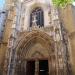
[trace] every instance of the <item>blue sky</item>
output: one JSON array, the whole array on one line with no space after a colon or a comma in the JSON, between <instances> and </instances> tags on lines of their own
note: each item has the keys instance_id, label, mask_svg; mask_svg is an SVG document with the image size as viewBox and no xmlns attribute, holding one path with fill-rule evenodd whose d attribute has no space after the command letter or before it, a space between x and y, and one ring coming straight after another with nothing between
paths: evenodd
<instances>
[{"instance_id":1,"label":"blue sky","mask_svg":"<svg viewBox=\"0 0 75 75\"><path fill-rule=\"evenodd\" d=\"M0 0L0 10L3 8L5 1L6 0Z\"/></svg>"}]
</instances>

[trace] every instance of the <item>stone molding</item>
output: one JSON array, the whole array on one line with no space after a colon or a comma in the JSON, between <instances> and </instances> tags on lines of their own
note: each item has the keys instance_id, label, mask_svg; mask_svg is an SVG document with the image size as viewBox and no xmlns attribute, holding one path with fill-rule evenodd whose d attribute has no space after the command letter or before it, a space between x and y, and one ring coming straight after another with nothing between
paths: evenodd
<instances>
[{"instance_id":1,"label":"stone molding","mask_svg":"<svg viewBox=\"0 0 75 75\"><path fill-rule=\"evenodd\" d=\"M27 35L24 34L20 37L21 38L16 41L17 42L15 46L15 50L18 52L21 52L19 53L23 55L24 53L24 57L26 55L29 50L28 51L29 48L29 44L30 46L32 42L33 45L35 42L39 42L41 44L45 47L46 47L47 51L48 49L49 55L50 55L53 50L54 52L53 48L54 50L54 43L53 45L54 42L52 38L53 37L51 37L47 34L45 32L39 31L33 31L26 34ZM41 40L43 41L40 41Z\"/></svg>"}]
</instances>

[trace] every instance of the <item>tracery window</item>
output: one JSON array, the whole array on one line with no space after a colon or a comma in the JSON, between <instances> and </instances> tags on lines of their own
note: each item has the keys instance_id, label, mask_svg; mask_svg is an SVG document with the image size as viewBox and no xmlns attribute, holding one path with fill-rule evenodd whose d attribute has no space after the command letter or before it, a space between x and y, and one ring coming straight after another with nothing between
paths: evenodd
<instances>
[{"instance_id":1,"label":"tracery window","mask_svg":"<svg viewBox=\"0 0 75 75\"><path fill-rule=\"evenodd\" d=\"M32 27L36 22L36 25L40 27L44 26L44 17L43 10L40 8L38 7L36 8L31 12L30 17L30 27Z\"/></svg>"}]
</instances>

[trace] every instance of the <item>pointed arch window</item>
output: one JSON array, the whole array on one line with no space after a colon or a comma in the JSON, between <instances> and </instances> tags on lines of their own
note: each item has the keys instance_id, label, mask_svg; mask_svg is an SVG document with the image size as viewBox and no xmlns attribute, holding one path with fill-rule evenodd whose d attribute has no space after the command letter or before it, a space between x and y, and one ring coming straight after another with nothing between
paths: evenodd
<instances>
[{"instance_id":1,"label":"pointed arch window","mask_svg":"<svg viewBox=\"0 0 75 75\"><path fill-rule=\"evenodd\" d=\"M31 28L33 24L34 26L34 22L35 22L37 26L42 27L44 26L44 14L42 9L38 7L36 8L31 12L30 17L30 26Z\"/></svg>"}]
</instances>

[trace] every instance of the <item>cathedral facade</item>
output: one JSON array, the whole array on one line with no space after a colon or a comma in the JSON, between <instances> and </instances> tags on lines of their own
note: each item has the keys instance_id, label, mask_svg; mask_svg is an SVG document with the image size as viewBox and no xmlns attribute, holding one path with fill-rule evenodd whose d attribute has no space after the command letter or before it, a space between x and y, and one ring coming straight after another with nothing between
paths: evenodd
<instances>
[{"instance_id":1,"label":"cathedral facade","mask_svg":"<svg viewBox=\"0 0 75 75\"><path fill-rule=\"evenodd\" d=\"M6 8L8 12L7 20L6 21L4 33L4 37L0 47L1 47L0 50L2 51L2 55L0 57L1 62L0 63L1 64L3 65L3 75L73 75L75 70L74 68L75 64L74 66L75 59L74 56L75 50L74 52L75 46L75 33L74 24L73 20L71 16L72 14L71 9L71 5L70 5L65 8L61 9L54 7L54 6L51 0L13 0L15 1L10 0L6 0ZM68 15L67 17L67 13L68 11Z\"/></svg>"}]
</instances>

